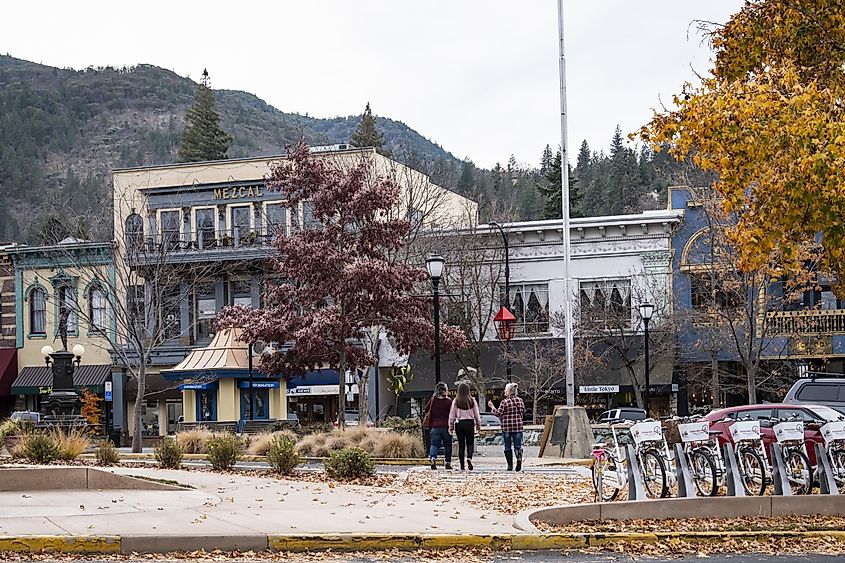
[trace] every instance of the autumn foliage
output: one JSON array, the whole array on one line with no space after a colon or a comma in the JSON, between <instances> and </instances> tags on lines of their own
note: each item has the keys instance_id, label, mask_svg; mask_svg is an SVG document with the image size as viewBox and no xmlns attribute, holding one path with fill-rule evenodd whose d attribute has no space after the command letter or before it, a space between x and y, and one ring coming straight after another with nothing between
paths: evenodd
<instances>
[{"instance_id":1,"label":"autumn foliage","mask_svg":"<svg viewBox=\"0 0 845 563\"><path fill-rule=\"evenodd\" d=\"M682 93L674 98L675 110L656 114L652 122L640 131L642 138L658 147L665 142L679 159L691 154L696 165L719 174L715 187L724 200L726 210L740 217L729 235L739 251L741 268L748 270L759 268L775 260L791 271L800 271L802 248L822 233L823 257L821 266L842 276L845 271L845 117L845 13L839 0L750 0L725 25L710 32L716 57L713 71L696 86L687 84Z\"/></svg>"},{"instance_id":2,"label":"autumn foliage","mask_svg":"<svg viewBox=\"0 0 845 563\"><path fill-rule=\"evenodd\" d=\"M98 426L101 424L102 414L102 410L100 406L102 399L97 395L93 393L89 390L85 389L82 394L81 399L82 405L80 413L87 421L91 426Z\"/></svg>"},{"instance_id":3,"label":"autumn foliage","mask_svg":"<svg viewBox=\"0 0 845 563\"><path fill-rule=\"evenodd\" d=\"M346 370L374 365L376 360L360 343L369 327L382 326L399 351L406 352L433 347L431 300L419 295L430 292L427 274L423 268L395 261L410 226L405 219L393 217L400 201L400 185L376 172L371 155L313 155L304 143L288 149L287 159L275 164L267 181L268 189L281 192L293 210L305 201L312 207L314 223L289 234L279 232L275 240L278 257L272 261L272 279L264 289L264 307L260 309L238 306L225 309L218 320L221 326L242 326L244 339L293 344L290 349L263 356L260 368L266 372L291 375L322 367L333 367L343 374ZM453 349L464 344L462 333L450 327L442 327L443 347Z\"/></svg>"}]
</instances>

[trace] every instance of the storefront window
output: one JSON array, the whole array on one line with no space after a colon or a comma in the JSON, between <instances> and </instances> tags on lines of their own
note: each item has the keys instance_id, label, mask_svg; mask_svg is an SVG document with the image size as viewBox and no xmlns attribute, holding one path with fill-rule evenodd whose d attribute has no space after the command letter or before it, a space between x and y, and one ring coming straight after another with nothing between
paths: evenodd
<instances>
[{"instance_id":1,"label":"storefront window","mask_svg":"<svg viewBox=\"0 0 845 563\"><path fill-rule=\"evenodd\" d=\"M142 403L141 416L141 424L142 434L148 436L155 436L159 435L159 424L158 401L146 401Z\"/></svg>"},{"instance_id":2,"label":"storefront window","mask_svg":"<svg viewBox=\"0 0 845 563\"><path fill-rule=\"evenodd\" d=\"M195 307L194 316L196 320L196 340L202 340L211 339L214 335L214 324L217 313L213 282L203 282L198 284L195 295Z\"/></svg>"},{"instance_id":3,"label":"storefront window","mask_svg":"<svg viewBox=\"0 0 845 563\"><path fill-rule=\"evenodd\" d=\"M216 390L204 390L196 392L197 412L196 419L200 422L214 421L217 419L216 412Z\"/></svg>"},{"instance_id":4,"label":"storefront window","mask_svg":"<svg viewBox=\"0 0 845 563\"><path fill-rule=\"evenodd\" d=\"M267 389L253 389L254 399L255 414L252 418L261 420L269 418L269 393ZM244 420L250 420L250 389L241 389L241 418Z\"/></svg>"}]
</instances>

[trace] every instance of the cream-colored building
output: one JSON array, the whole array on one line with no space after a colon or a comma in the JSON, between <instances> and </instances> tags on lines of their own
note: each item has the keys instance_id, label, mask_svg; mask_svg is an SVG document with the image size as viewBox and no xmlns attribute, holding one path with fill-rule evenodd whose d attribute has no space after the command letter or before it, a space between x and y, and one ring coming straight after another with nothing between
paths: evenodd
<instances>
[{"instance_id":1,"label":"cream-colored building","mask_svg":"<svg viewBox=\"0 0 845 563\"><path fill-rule=\"evenodd\" d=\"M262 381L263 387L249 388L247 366L209 369L198 381L196 369L181 374L172 368L200 349L207 355L221 346L213 323L222 307L238 304L260 307L262 288L269 273L268 260L277 253L271 243L277 230L309 229L313 221L309 202L290 207L279 192L268 189L264 181L284 156L273 156L115 170L113 174L115 239L119 263L137 271L143 285L127 288L127 293L141 299L162 303L154 323L169 332L148 361L148 386L142 417L146 433L164 434L174 431L177 421L240 421L252 414L259 419L285 419L290 409L302 420L332 421L337 411L338 374L326 369L290 381L279 375L274 382ZM396 215L407 217L419 229L460 225L477 214L477 203L432 183L428 177L369 148L359 149L342 145L312 148L312 152L347 167L368 159L377 175L393 177L402 189ZM115 387L125 387L128 380L126 367L114 366ZM134 392L127 388L125 405L117 415L128 423ZM357 392L357 386L348 384L348 396Z\"/></svg>"}]
</instances>

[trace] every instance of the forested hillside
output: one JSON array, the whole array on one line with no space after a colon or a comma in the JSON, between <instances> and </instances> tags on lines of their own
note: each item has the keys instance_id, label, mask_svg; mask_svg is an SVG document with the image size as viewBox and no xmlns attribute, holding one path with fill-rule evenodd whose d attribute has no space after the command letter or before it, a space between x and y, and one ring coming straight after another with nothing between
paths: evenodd
<instances>
[{"instance_id":1,"label":"forested hillside","mask_svg":"<svg viewBox=\"0 0 845 563\"><path fill-rule=\"evenodd\" d=\"M185 114L196 89L196 82L150 64L129 68L60 69L0 55L0 240L37 243L69 233L92 238L110 238L110 169L175 162ZM538 165L519 165L512 156L490 170L478 168L467 158L462 161L400 121L376 116L375 123L393 157L432 175L434 181L479 201L482 219L525 220L560 217L559 192L560 178L552 148L538 147ZM664 155L626 148L621 132L617 130L608 155L582 144L572 175L573 211L577 216L636 212L665 205L666 186L671 182L685 181L683 168ZM228 153L231 158L282 153L285 145L303 138L311 144L347 143L361 120L361 115L323 119L282 112L249 93L229 90L214 91L223 129L234 137Z\"/></svg>"}]
</instances>

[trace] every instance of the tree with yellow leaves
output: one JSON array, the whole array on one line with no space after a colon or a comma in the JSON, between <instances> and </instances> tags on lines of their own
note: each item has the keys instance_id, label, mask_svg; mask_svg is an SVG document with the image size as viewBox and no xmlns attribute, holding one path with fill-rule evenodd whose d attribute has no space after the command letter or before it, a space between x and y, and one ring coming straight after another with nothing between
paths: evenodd
<instances>
[{"instance_id":1,"label":"tree with yellow leaves","mask_svg":"<svg viewBox=\"0 0 845 563\"><path fill-rule=\"evenodd\" d=\"M724 26L708 31L716 55L714 69L697 86L686 83L681 94L674 98L675 108L657 115L639 134L657 149L666 142L679 160L692 153L695 165L719 174L714 186L724 201L726 211L737 215L738 219L729 236L739 253L739 266L748 272L776 262L790 275L802 270L802 248L819 237L823 251L820 267L837 275L839 280L845 279L845 91L845 11L840 0L749 0Z\"/></svg>"},{"instance_id":2,"label":"tree with yellow leaves","mask_svg":"<svg viewBox=\"0 0 845 563\"><path fill-rule=\"evenodd\" d=\"M93 393L88 389L84 389L81 399L82 405L80 413L87 421L90 425L96 427L101 424L102 412L100 405L102 399L97 395Z\"/></svg>"}]
</instances>

